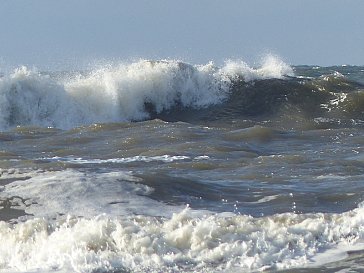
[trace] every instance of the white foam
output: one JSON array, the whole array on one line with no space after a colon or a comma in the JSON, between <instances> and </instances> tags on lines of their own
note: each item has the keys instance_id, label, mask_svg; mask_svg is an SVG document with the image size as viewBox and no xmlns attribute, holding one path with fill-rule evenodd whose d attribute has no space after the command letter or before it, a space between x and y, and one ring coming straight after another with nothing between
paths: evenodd
<instances>
[{"instance_id":1,"label":"white foam","mask_svg":"<svg viewBox=\"0 0 364 273\"><path fill-rule=\"evenodd\" d=\"M272 195L270 196L266 196L260 199L255 202L252 202L257 204L259 203L262 203L269 202L278 198L280 196L278 195Z\"/></svg>"},{"instance_id":2,"label":"white foam","mask_svg":"<svg viewBox=\"0 0 364 273\"><path fill-rule=\"evenodd\" d=\"M0 194L0 198L17 196L25 200L24 203L20 203L18 208L24 209L26 213L34 215L38 217L56 217L63 214L69 214L86 217L90 217L104 213L115 216L120 215L140 214L157 215L169 215L179 207L170 207L146 197L153 191L153 189L140 183L140 179L136 177L130 172L115 172L107 173L85 172L69 169L69 170L53 172L35 172L23 173L30 179L24 180L17 180L6 185Z\"/></svg>"},{"instance_id":3,"label":"white foam","mask_svg":"<svg viewBox=\"0 0 364 273\"><path fill-rule=\"evenodd\" d=\"M121 158L98 159L89 159L69 157L62 157L42 158L39 159L43 160L47 160L64 162L68 162L80 164L94 164L115 163L120 164L120 163L143 162L163 162L167 163L177 161L190 159L190 157L186 156L177 155L171 156L173 155L163 155L159 156L137 156ZM206 159L206 157L197 157L194 159Z\"/></svg>"},{"instance_id":4,"label":"white foam","mask_svg":"<svg viewBox=\"0 0 364 273\"><path fill-rule=\"evenodd\" d=\"M163 61L150 61L142 60L129 64L121 64L114 66L107 66L82 74L75 73L65 77L52 77L24 67L17 68L12 74L0 78L0 129L5 129L13 126L24 125L48 126L63 128L70 128L81 125L105 122L115 122L148 119L149 115L145 108L145 103L152 105L157 113L168 110L179 104L184 107L201 108L220 103L228 97L232 81L238 77L248 81L271 78L281 78L292 73L292 69L286 64L277 58L270 56L265 60L260 68L252 68L241 61L229 61L220 69L211 62L205 65L192 65L173 60Z\"/></svg>"},{"instance_id":5,"label":"white foam","mask_svg":"<svg viewBox=\"0 0 364 273\"><path fill-rule=\"evenodd\" d=\"M52 172L17 170L1 171L3 178L15 179L5 186L0 193L0 198L16 196L23 205L22 209L36 216L28 216L18 223L13 224L0 222L0 271L39 272L84 272L122 270L138 272L234 272L289 268L318 265L345 257L346 251L361 249L364 236L364 207L361 203L357 209L339 214L320 213L304 214L285 213L258 218L230 213L215 214L207 211L200 211L163 204L147 197L154 191L151 187L141 184L141 180L131 172L120 171L108 173L90 171L86 173L72 169Z\"/></svg>"},{"instance_id":6,"label":"white foam","mask_svg":"<svg viewBox=\"0 0 364 273\"><path fill-rule=\"evenodd\" d=\"M0 221L0 269L7 271L25 271L92 272L96 270L122 270L137 272L246 272L253 270L280 269L321 264L317 259L321 257L326 261L324 252L331 254L332 260L343 256L343 250L354 249L364 234L364 212L362 207L349 212L340 214L312 214L300 215L289 213L260 218L241 215L230 216L218 215L194 216L186 209L167 218L158 218L147 216L139 216L119 218L100 217L78 219L70 217L55 222L43 219L32 219L25 222L12 225Z\"/></svg>"},{"instance_id":7,"label":"white foam","mask_svg":"<svg viewBox=\"0 0 364 273\"><path fill-rule=\"evenodd\" d=\"M69 100L68 95L62 85L53 80L48 76L41 75L36 71L29 70L25 67L20 67L14 71L11 75L0 79L0 128L6 128L10 126L21 125L60 126L61 127L65 126L74 120L78 121L75 111L77 108L72 105L72 101Z\"/></svg>"},{"instance_id":8,"label":"white foam","mask_svg":"<svg viewBox=\"0 0 364 273\"><path fill-rule=\"evenodd\" d=\"M220 70L231 77L240 77L247 81L260 80L269 79L273 78L282 79L286 76L293 76L294 73L292 68L277 57L272 55L268 55L264 58L263 58L261 66L258 68L253 68L251 67L243 61L236 61L230 60L226 61L225 66Z\"/></svg>"}]
</instances>

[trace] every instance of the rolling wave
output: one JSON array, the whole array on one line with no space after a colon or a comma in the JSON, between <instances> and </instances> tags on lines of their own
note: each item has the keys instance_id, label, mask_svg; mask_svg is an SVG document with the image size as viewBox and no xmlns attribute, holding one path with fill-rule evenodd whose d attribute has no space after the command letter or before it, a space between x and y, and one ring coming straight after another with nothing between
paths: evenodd
<instances>
[{"instance_id":1,"label":"rolling wave","mask_svg":"<svg viewBox=\"0 0 364 273\"><path fill-rule=\"evenodd\" d=\"M310 77L294 76L294 69L277 58L269 55L259 68L253 68L241 61L227 61L223 67L217 67L211 62L205 65L193 65L173 60L152 61L142 60L133 63L105 67L87 72L68 73L67 75L41 73L21 66L12 73L0 78L0 128L4 130L17 126L29 126L52 127L67 129L86 124L144 120L158 118L165 120L198 120L237 119L247 116L269 117L286 116L297 114L314 121L323 120L347 119L360 120L363 115L364 101L363 84L350 80L339 73Z\"/></svg>"}]
</instances>

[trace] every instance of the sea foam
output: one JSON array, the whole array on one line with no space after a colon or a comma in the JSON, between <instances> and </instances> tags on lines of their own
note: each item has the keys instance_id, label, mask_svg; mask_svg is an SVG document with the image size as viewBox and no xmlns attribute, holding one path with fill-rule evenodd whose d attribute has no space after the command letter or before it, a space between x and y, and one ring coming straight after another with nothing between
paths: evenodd
<instances>
[{"instance_id":1,"label":"sea foam","mask_svg":"<svg viewBox=\"0 0 364 273\"><path fill-rule=\"evenodd\" d=\"M12 198L15 196L20 198L15 204L18 209L22 209L28 214L40 217L54 218L68 213L76 216L91 217L104 213L112 215L146 214L156 216L169 216L174 212L182 207L170 207L146 197L151 193L154 189L140 183L141 179L129 172L122 171L105 173L89 172L85 172L68 169L70 170L51 172L25 171L21 174L16 173L7 175L3 173L2 178L14 178L18 180L4 186L1 193L1 198Z\"/></svg>"},{"instance_id":2,"label":"sea foam","mask_svg":"<svg viewBox=\"0 0 364 273\"><path fill-rule=\"evenodd\" d=\"M141 179L131 172L85 172L70 170L48 172L28 170L2 171L3 178L16 180L4 186L1 193L2 197L16 196L25 202L20 208L34 215L24 217L13 223L0 222L0 271L35 272L55 271L60 272L92 272L99 271L146 272L234 272L292 268L321 264L343 258L348 250L361 249L364 235L364 209L362 203L358 208L342 213L309 213L305 214L285 213L261 217L256 217L231 213L216 213L169 205L147 198L154 189L141 183Z\"/></svg>"},{"instance_id":3,"label":"sea foam","mask_svg":"<svg viewBox=\"0 0 364 273\"><path fill-rule=\"evenodd\" d=\"M159 218L144 216L137 216L117 219L104 216L78 219L70 216L56 222L38 218L14 225L0 221L0 270L43 272L47 271L68 272L120 271L133 272L234 272L301 267L319 263L318 257L328 262L325 252L332 253L331 261L344 257L345 251L357 248L364 233L363 227L364 221L362 207L342 214L324 214L320 213L299 215L291 213L281 214L259 218L242 215L229 216L219 215L207 215L194 216L188 208L168 218Z\"/></svg>"}]
</instances>

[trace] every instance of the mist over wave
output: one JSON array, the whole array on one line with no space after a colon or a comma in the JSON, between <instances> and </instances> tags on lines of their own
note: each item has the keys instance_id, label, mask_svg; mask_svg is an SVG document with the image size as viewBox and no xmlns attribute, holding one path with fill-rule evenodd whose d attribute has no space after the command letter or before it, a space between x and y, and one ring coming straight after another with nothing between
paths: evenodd
<instances>
[{"instance_id":1,"label":"mist over wave","mask_svg":"<svg viewBox=\"0 0 364 273\"><path fill-rule=\"evenodd\" d=\"M269 56L265 60L260 68L252 68L242 61L227 61L223 67L219 68L211 62L204 65L193 65L173 60L152 61L144 60L128 64L121 64L114 66L108 66L87 72L69 73L65 76L39 72L23 67L17 69L12 73L0 78L0 128L4 129L15 126L34 126L68 128L80 125L105 122L136 121L150 118L150 112L159 113L169 110L177 106L201 109L221 103L229 98L232 85L234 81L241 79L246 82L274 78L280 79L287 75L293 76L292 68L277 58Z\"/></svg>"}]
</instances>

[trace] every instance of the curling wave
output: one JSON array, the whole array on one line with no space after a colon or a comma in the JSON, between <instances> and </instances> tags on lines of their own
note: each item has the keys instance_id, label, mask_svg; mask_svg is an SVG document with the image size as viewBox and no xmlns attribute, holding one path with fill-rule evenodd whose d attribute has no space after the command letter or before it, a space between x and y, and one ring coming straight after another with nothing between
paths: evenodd
<instances>
[{"instance_id":1,"label":"curling wave","mask_svg":"<svg viewBox=\"0 0 364 273\"><path fill-rule=\"evenodd\" d=\"M308 71L315 77L294 75L296 70L275 57L269 56L259 68L253 68L241 61L227 61L224 66L219 68L211 62L205 65L193 65L174 60L164 61L151 61L143 60L133 63L106 67L88 72L53 75L37 72L24 67L17 68L12 74L0 78L0 126L2 130L16 126L30 126L53 127L65 129L87 124L144 120L158 118L169 121L181 120L186 121L197 120L237 119L248 116L264 116L270 119L279 117L309 120L314 123L340 123L347 119L357 123L362 121L364 102L363 84L352 80L337 72L317 75L317 70Z\"/></svg>"}]
</instances>

